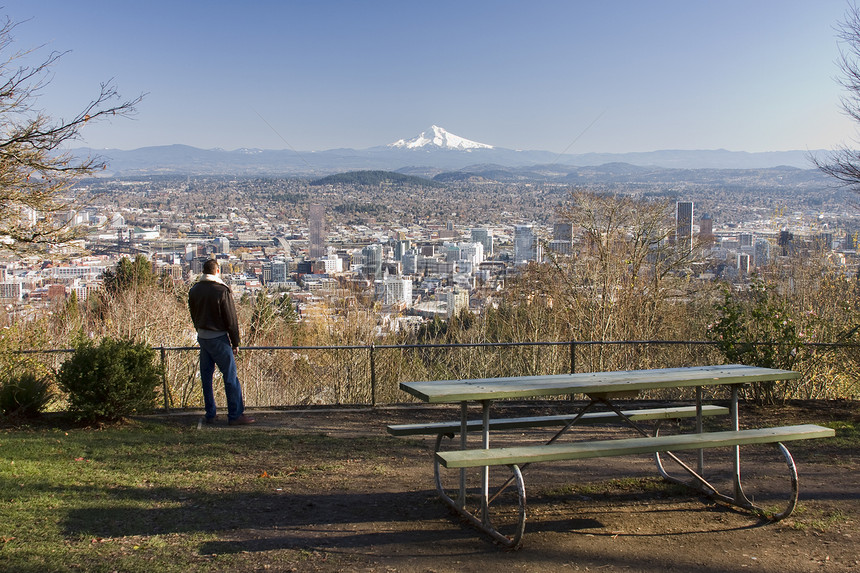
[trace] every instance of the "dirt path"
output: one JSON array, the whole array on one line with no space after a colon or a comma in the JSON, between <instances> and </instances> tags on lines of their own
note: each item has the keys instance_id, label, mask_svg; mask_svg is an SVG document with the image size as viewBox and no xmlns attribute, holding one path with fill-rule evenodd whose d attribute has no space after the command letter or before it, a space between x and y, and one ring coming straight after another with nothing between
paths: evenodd
<instances>
[{"instance_id":1,"label":"dirt path","mask_svg":"<svg viewBox=\"0 0 860 573\"><path fill-rule=\"evenodd\" d=\"M355 463L346 463L332 473L317 475L279 494L276 514L269 498L245 509L262 515L257 526L230 531L223 539L204 548L212 554L246 552L259 555L260 569L334 571L338 570L427 572L544 571L758 571L779 573L860 570L860 454L842 439L788 443L800 472L801 503L793 516L775 524L711 502L656 479L652 460L647 456L603 459L532 466L526 477L529 515L523 549L514 552L502 550L479 532L459 522L438 499L433 486L431 459L434 438L383 438L386 459L363 463L369 457L361 438L384 436L386 424L457 418L457 411L449 408L414 407L347 410L254 411L260 426L355 439ZM743 422L750 426L837 421L857 427L860 417L856 403L815 403L790 405L777 411L744 407ZM746 492L765 505L776 505L789 486L785 464L772 447L758 446L743 450L744 476L752 484ZM302 562L266 566L267 556L284 549L301 549ZM709 458L709 467L730 467L726 451ZM542 439L536 433L522 432L508 438L523 441ZM194 414L170 416L175 423L194 423ZM546 411L547 405L531 405L518 413Z\"/></svg>"}]
</instances>

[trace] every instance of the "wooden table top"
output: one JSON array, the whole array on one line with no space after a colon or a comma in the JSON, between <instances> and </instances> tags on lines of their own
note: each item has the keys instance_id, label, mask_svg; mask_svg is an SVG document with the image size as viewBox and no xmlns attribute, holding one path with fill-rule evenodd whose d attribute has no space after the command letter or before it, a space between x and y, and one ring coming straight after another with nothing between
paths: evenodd
<instances>
[{"instance_id":1,"label":"wooden table top","mask_svg":"<svg viewBox=\"0 0 860 573\"><path fill-rule=\"evenodd\" d=\"M741 365L719 365L709 366L638 370L479 379L408 382L401 383L399 388L428 403L443 403L572 394L608 394L660 388L738 384L755 382L789 380L801 377L798 372Z\"/></svg>"}]
</instances>

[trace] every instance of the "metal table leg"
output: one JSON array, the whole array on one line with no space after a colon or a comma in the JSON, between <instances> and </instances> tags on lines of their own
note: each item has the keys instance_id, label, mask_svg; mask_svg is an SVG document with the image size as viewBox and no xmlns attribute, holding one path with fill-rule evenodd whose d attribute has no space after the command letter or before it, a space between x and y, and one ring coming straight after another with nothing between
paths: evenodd
<instances>
[{"instance_id":1,"label":"metal table leg","mask_svg":"<svg viewBox=\"0 0 860 573\"><path fill-rule=\"evenodd\" d=\"M485 465L482 469L481 500L481 511L482 521L485 526L490 526L489 511L489 467ZM489 418L490 400L485 400L481 402L482 406L482 420L483 424L482 431L482 448L486 450L489 449Z\"/></svg>"}]
</instances>

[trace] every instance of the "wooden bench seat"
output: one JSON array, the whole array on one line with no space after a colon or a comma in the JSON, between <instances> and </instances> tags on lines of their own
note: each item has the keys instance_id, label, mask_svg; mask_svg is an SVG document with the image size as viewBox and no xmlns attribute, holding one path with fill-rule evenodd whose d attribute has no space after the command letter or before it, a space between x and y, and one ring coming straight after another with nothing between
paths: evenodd
<instances>
[{"instance_id":1,"label":"wooden bench seat","mask_svg":"<svg viewBox=\"0 0 860 573\"><path fill-rule=\"evenodd\" d=\"M812 424L732 431L711 432L611 440L587 441L561 444L557 443L547 445L461 450L436 452L435 456L441 465L447 468L458 468L503 465L521 465L537 462L578 459L685 450L752 444L756 444L829 437L834 437L835 430Z\"/></svg>"},{"instance_id":2,"label":"wooden bench seat","mask_svg":"<svg viewBox=\"0 0 860 573\"><path fill-rule=\"evenodd\" d=\"M575 418L575 414L563 414L518 418L490 419L490 430L500 430L552 426L564 427ZM395 436L424 435L454 435L460 433L461 425L460 421L431 423L391 425L387 427L388 433ZM696 406L673 407L631 410L621 411L633 421L687 418L696 416ZM614 411L590 412L583 415L577 423L585 424L609 423L622 420ZM703 405L702 416L729 415L729 408L713 405ZM483 427L481 420L468 420L467 431L481 431Z\"/></svg>"}]
</instances>

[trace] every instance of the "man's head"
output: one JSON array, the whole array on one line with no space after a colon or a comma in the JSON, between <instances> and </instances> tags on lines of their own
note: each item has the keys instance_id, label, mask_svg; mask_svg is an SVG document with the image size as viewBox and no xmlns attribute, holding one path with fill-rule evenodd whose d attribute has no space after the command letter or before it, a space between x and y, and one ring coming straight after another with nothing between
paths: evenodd
<instances>
[{"instance_id":1,"label":"man's head","mask_svg":"<svg viewBox=\"0 0 860 573\"><path fill-rule=\"evenodd\" d=\"M213 259L209 259L204 263L203 268L203 273L213 275L219 274L220 270L220 266L217 260Z\"/></svg>"}]
</instances>

